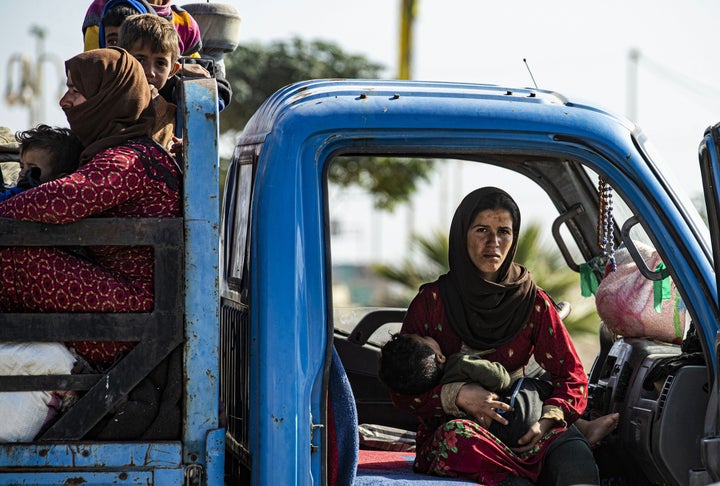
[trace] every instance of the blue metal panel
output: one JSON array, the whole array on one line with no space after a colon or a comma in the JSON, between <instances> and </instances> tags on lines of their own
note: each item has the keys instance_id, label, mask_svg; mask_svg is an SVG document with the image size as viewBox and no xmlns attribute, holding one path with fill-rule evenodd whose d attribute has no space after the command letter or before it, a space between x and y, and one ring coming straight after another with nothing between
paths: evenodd
<instances>
[{"instance_id":1,"label":"blue metal panel","mask_svg":"<svg viewBox=\"0 0 720 486\"><path fill-rule=\"evenodd\" d=\"M219 292L218 288L219 268L219 173L217 93L215 79L190 79L183 82L183 108L184 170L186 183L184 188L185 254L185 293L186 337L184 357L185 375L185 403L186 415L184 419L183 456L186 463L203 463L206 459L206 437L209 431L217 429L219 408Z\"/></svg>"},{"instance_id":2,"label":"blue metal panel","mask_svg":"<svg viewBox=\"0 0 720 486\"><path fill-rule=\"evenodd\" d=\"M206 464L205 468L206 474L206 484L220 486L225 484L224 475L225 445L225 429L216 429L208 433L206 448Z\"/></svg>"},{"instance_id":3,"label":"blue metal panel","mask_svg":"<svg viewBox=\"0 0 720 486\"><path fill-rule=\"evenodd\" d=\"M311 454L311 425L319 421L322 373L327 339L326 261L323 245L324 238L322 165L333 152L351 147L357 152L369 147L379 152L385 147L411 151L413 147L455 149L481 147L489 149L540 150L582 158L598 173L610 176L616 188L644 218L688 297L705 330L717 329L714 276L703 242L698 240L672 191L632 141L634 126L631 122L586 104L571 102L553 92L469 84L354 80L322 80L300 83L279 91L262 106L246 126L240 145L266 141L258 163L254 192L251 261L253 367L251 427L254 484L308 484L320 481L320 461ZM278 458L261 450L286 451L282 468L276 466Z\"/></svg>"},{"instance_id":4,"label":"blue metal panel","mask_svg":"<svg viewBox=\"0 0 720 486\"><path fill-rule=\"evenodd\" d=\"M183 469L172 470L144 471L139 472L133 471L93 473L89 472L70 472L54 473L50 472L34 473L23 472L15 473L0 473L0 485L46 485L75 484L108 485L112 484L123 485L150 485L175 486L183 484Z\"/></svg>"},{"instance_id":5,"label":"blue metal panel","mask_svg":"<svg viewBox=\"0 0 720 486\"><path fill-rule=\"evenodd\" d=\"M0 458L0 484L25 484L32 485L49 484L81 484L96 485L115 484L138 484L173 485L182 484L184 472L181 462L181 446L179 442L149 443L123 443L101 444L79 443L72 445L15 445L5 448L5 453Z\"/></svg>"},{"instance_id":6,"label":"blue metal panel","mask_svg":"<svg viewBox=\"0 0 720 486\"><path fill-rule=\"evenodd\" d=\"M3 447L4 452L0 457L0 470L6 470L11 467L50 467L59 469L68 468L83 468L146 469L151 467L166 468L175 468L180 466L181 446L179 442L135 443L95 443L80 442L72 444L48 444L36 445L14 444L10 447Z\"/></svg>"},{"instance_id":7,"label":"blue metal panel","mask_svg":"<svg viewBox=\"0 0 720 486\"><path fill-rule=\"evenodd\" d=\"M310 471L311 446L320 444L319 433L313 434L312 425L320 423L321 411L319 402L327 342L327 329L324 272L325 264L323 241L322 201L316 196L322 193L320 177L314 164L298 164L299 151L281 157L282 162L258 173L256 195L266 190L269 197L261 197L254 201L253 233L255 242L262 242L262 248L253 245L251 259L256 266L252 274L253 295L251 336L254 348L256 380L251 394L255 402L251 414L251 450L283 451L283 467L277 467L277 456L257 453L253 455L253 484L320 484L319 467L320 456L315 454L314 471ZM272 360L272 366L266 365L266 360Z\"/></svg>"}]
</instances>

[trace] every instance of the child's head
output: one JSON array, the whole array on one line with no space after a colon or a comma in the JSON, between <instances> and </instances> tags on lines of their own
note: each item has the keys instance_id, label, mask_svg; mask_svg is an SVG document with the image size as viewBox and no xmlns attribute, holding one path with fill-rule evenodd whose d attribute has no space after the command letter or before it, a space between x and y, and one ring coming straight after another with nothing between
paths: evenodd
<instances>
[{"instance_id":1,"label":"child's head","mask_svg":"<svg viewBox=\"0 0 720 486\"><path fill-rule=\"evenodd\" d=\"M394 392L407 395L415 395L429 390L440 382L446 358L443 354L437 341L431 337L414 334L407 334L399 333L394 335L382 348L379 363L379 379Z\"/></svg>"},{"instance_id":2,"label":"child's head","mask_svg":"<svg viewBox=\"0 0 720 486\"><path fill-rule=\"evenodd\" d=\"M17 133L16 137L20 143L20 161L21 169L18 177L22 178L26 172L36 167L40 169L40 182L44 183L58 178L73 172L77 169L83 147L79 139L67 128L56 128L41 124L32 129Z\"/></svg>"},{"instance_id":3,"label":"child's head","mask_svg":"<svg viewBox=\"0 0 720 486\"><path fill-rule=\"evenodd\" d=\"M141 62L149 84L160 90L171 76L176 73L179 66L177 61L179 57L179 38L175 28L168 20L153 14L142 14L128 17L120 28L118 46L126 50Z\"/></svg>"},{"instance_id":4,"label":"child's head","mask_svg":"<svg viewBox=\"0 0 720 486\"><path fill-rule=\"evenodd\" d=\"M100 47L108 47L118 45L119 30L125 19L132 15L141 14L145 14L154 12L151 6L144 0L109 0L106 4L103 10L99 27L99 43Z\"/></svg>"}]
</instances>

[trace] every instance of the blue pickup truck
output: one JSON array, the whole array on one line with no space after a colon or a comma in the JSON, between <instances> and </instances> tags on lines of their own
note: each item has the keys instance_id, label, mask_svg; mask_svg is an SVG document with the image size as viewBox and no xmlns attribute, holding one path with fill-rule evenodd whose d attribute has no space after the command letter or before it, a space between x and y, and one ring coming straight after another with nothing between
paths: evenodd
<instances>
[{"instance_id":1,"label":"blue pickup truck","mask_svg":"<svg viewBox=\"0 0 720 486\"><path fill-rule=\"evenodd\" d=\"M379 226L377 213L355 210L348 192L328 180L335 163L351 169L358 157L432 160L438 172L445 166L459 167L459 178L471 188L498 184L512 194L530 185L546 203L552 233L568 267L602 280L612 252L598 243L609 190L613 197L610 226L604 220L605 238L629 253L645 279L662 280L669 275L686 312L681 334L672 343L629 332L627 336L602 332L598 355L588 373L591 381L589 413L620 412L620 425L595 451L605 484L700 485L720 480L717 331L720 315L716 262L720 261L718 128L707 129L699 149L709 223L707 225L662 168L641 130L628 120L554 92L472 84L366 80L317 80L298 83L278 91L257 110L237 141L227 177L222 210L220 291L222 351L221 394L229 416L226 461L231 484L326 484L334 480L367 484L410 484L414 481L450 481L411 473L412 452L370 450L358 437L358 423L373 430L414 430L414 418L395 410L377 377L378 347L402 319L407 300L387 307L392 288L365 289L364 298L356 297L336 270L342 255L355 252L385 254L396 233L377 231L367 244L351 228L350 245L333 231L337 214L350 212L352 228ZM648 267L637 250L650 248L662 258L667 274ZM333 401L336 388L351 390L352 406ZM464 193L457 193L445 207L449 214ZM658 386L646 386L651 373ZM517 189L506 181L519 180Z\"/></svg>"},{"instance_id":2,"label":"blue pickup truck","mask_svg":"<svg viewBox=\"0 0 720 486\"><path fill-rule=\"evenodd\" d=\"M490 184L539 195L532 205L546 203L553 238L569 268L601 282L612 252L598 244L599 220L606 216L604 237L627 250L645 279L671 279L687 316L676 342L659 341L651 336L599 333L598 355L587 371L591 381L589 413L621 412L619 426L595 451L604 484L696 486L720 481L720 418L717 337L720 314L716 262L720 261L719 127L709 127L699 147L707 214L706 224L659 164L641 130L626 119L550 91L471 84L366 80L319 80L296 83L277 92L262 105L238 137L221 198L219 187L217 97L212 81L187 80L182 105L185 151L184 216L166 221L86 221L65 228L3 221L1 245L155 245L157 276L156 310L139 315L0 315L0 341L93 339L139 340L146 352L133 354L103 374L44 377L0 377L0 391L77 389L83 397L49 429L30 443L9 443L0 448L0 484L65 484L350 485L467 484L460 481L412 473L414 418L395 409L377 377L377 357L383 340L400 325L408 302L394 289L372 281L359 292L338 272L343 257L368 250L383 255L397 239L394 232L377 233L368 244L350 229L350 242L333 229L338 213L350 214L356 228L379 225L377 213L356 210L348 201L359 192L339 188L327 177L335 165L350 170L360 157L431 160L437 172L447 166L472 188ZM172 440L89 440L84 433L125 397L140 380L178 348L182 362L183 433ZM637 248L652 248L662 259L667 273L646 266ZM465 193L446 191L448 214ZM369 441L366 430L393 432ZM613 212L606 212L609 191L613 194Z\"/></svg>"}]
</instances>

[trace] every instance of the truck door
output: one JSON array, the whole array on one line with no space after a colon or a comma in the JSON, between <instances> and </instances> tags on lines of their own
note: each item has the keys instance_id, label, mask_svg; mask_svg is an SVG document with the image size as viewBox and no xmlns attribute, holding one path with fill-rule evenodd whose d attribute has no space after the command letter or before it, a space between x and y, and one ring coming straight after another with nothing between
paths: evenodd
<instances>
[{"instance_id":1,"label":"truck door","mask_svg":"<svg viewBox=\"0 0 720 486\"><path fill-rule=\"evenodd\" d=\"M716 280L716 288L720 290L720 144L720 123L707 129L699 148L700 163L703 183L703 188L710 232L712 236L712 246L713 258ZM706 413L705 426L705 436L701 441L701 450L703 457L703 462L710 476L716 481L720 480L720 372L720 363L715 362L714 384ZM720 356L716 352L720 350L720 332L715 338L716 360L720 360ZM720 308L720 301L716 301L716 305Z\"/></svg>"}]
</instances>

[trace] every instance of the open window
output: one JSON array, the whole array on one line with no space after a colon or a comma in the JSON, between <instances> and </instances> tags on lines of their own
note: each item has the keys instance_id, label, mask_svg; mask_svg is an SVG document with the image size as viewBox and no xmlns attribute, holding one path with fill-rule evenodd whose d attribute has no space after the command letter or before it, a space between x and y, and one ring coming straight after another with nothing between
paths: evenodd
<instances>
[{"instance_id":1,"label":"open window","mask_svg":"<svg viewBox=\"0 0 720 486\"><path fill-rule=\"evenodd\" d=\"M720 262L720 125L716 125L707 129L703 140L700 146L700 162L708 221L712 238L712 249L716 281L716 289L720 289L720 270L717 266ZM701 448L704 465L709 475L716 481L720 480L720 377L718 372L720 364L717 360L720 355L720 336L715 336L715 371L713 387L705 417L705 437L701 439ZM716 303L720 309L720 303Z\"/></svg>"},{"instance_id":2,"label":"open window","mask_svg":"<svg viewBox=\"0 0 720 486\"><path fill-rule=\"evenodd\" d=\"M416 192L408 202L400 202L390 209L378 207L383 201L377 194L358 185L342 186L343 177L330 177L328 184L328 220L330 253L332 265L332 296L335 345L346 369L356 398L360 423L374 423L415 430L415 419L394 408L384 387L377 379L377 360L381 346L400 329L404 312L422 284L433 281L447 271L447 236L454 212L463 197L478 187L495 186L506 190L518 203L522 217L520 236L522 240L516 260L528 267L539 284L559 300L571 301L572 310L567 324L579 330L584 360L589 371L598 347L596 334L599 324L592 298L581 297L579 275L569 266L553 240L552 231L553 223L560 214L569 214L572 207L582 206L584 210L563 220L561 227L563 247L575 262L583 262L600 253L595 244L595 184L577 163L539 156L510 157L473 155L439 157L434 154L414 154L393 157L398 172L422 159L430 168L426 180L419 180ZM354 155L335 157L336 170L349 172L358 166Z\"/></svg>"}]
</instances>

